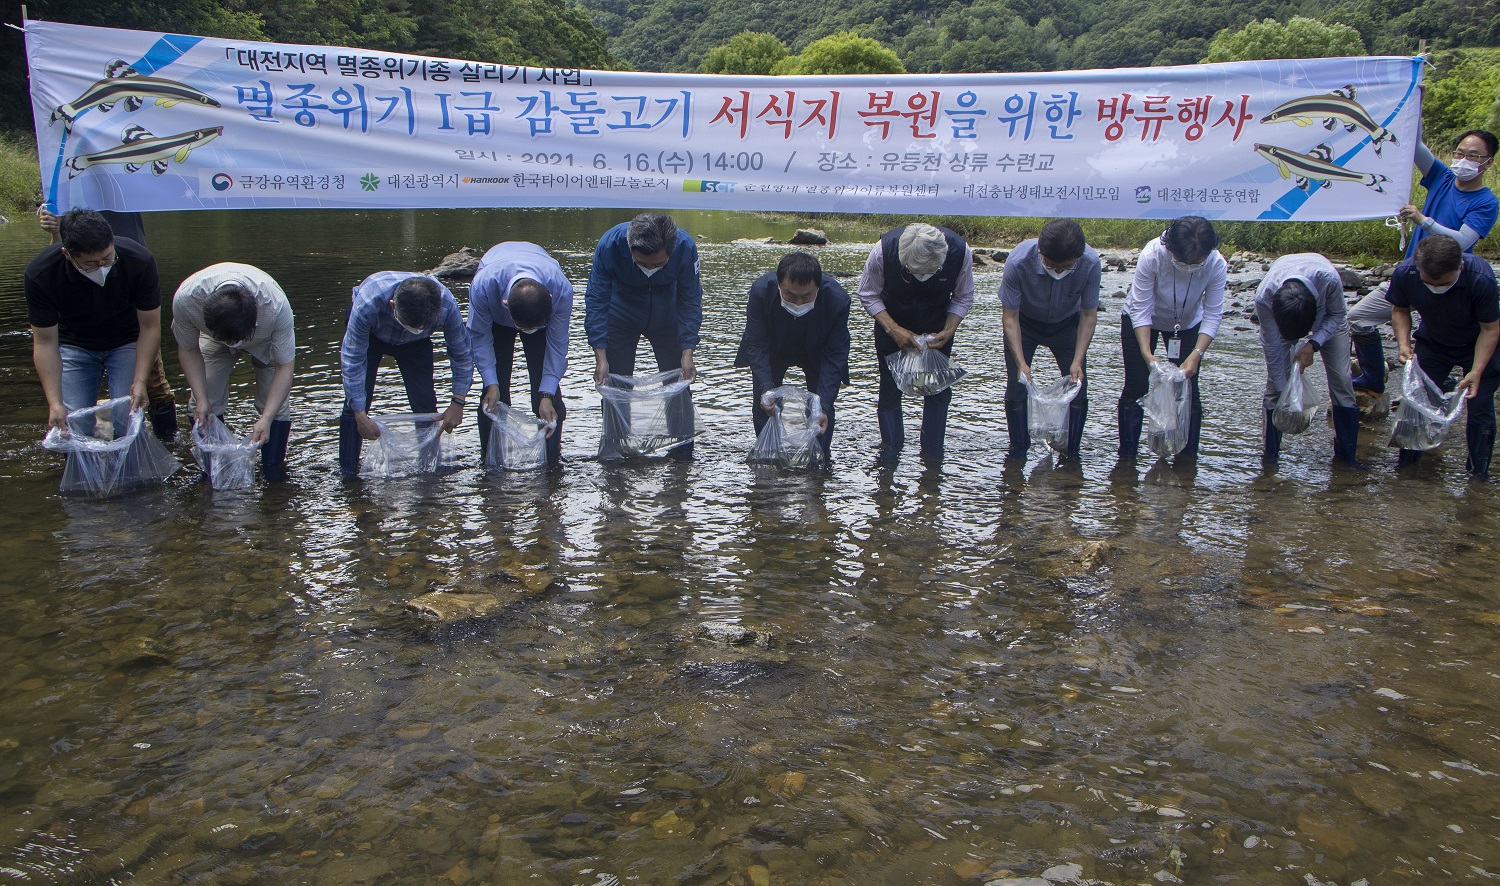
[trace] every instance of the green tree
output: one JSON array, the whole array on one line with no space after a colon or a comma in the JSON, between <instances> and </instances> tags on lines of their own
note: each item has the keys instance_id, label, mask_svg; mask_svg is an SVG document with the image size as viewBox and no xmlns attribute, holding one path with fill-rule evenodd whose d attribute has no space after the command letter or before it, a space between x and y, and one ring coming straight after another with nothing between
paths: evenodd
<instances>
[{"instance_id":1,"label":"green tree","mask_svg":"<svg viewBox=\"0 0 1500 886\"><path fill-rule=\"evenodd\" d=\"M1364 55L1365 47L1358 31L1348 25L1328 24L1301 16L1294 16L1285 24L1269 18L1249 24L1237 31L1226 29L1215 35L1203 62L1242 61L1287 58L1312 58Z\"/></svg>"},{"instance_id":2,"label":"green tree","mask_svg":"<svg viewBox=\"0 0 1500 886\"><path fill-rule=\"evenodd\" d=\"M813 42L800 54L783 60L775 66L773 73L791 75L866 74L886 74L905 73L905 69L895 52L872 39L863 37L852 31L843 31Z\"/></svg>"},{"instance_id":3,"label":"green tree","mask_svg":"<svg viewBox=\"0 0 1500 886\"><path fill-rule=\"evenodd\" d=\"M1433 57L1434 66L1442 73L1426 83L1423 104L1423 140L1440 155L1454 144L1459 134L1470 129L1485 129L1494 132L1500 121L1500 49L1485 50L1461 50L1439 53Z\"/></svg>"},{"instance_id":4,"label":"green tree","mask_svg":"<svg viewBox=\"0 0 1500 886\"><path fill-rule=\"evenodd\" d=\"M785 44L777 37L768 33L746 30L738 34L727 43L709 50L700 68L703 73L768 75L777 63L788 57L789 52Z\"/></svg>"}]
</instances>

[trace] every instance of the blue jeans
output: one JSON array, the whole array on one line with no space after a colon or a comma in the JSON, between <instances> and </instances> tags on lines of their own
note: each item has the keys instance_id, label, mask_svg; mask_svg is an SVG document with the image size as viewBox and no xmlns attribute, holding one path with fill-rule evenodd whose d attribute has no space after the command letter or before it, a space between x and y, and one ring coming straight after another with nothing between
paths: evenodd
<instances>
[{"instance_id":1,"label":"blue jeans","mask_svg":"<svg viewBox=\"0 0 1500 886\"><path fill-rule=\"evenodd\" d=\"M136 366L136 343L132 343L108 350L95 351L64 344L59 345L62 368L61 380L64 405L71 411L92 406L97 403L101 378L107 379L110 399L129 396Z\"/></svg>"}]
</instances>

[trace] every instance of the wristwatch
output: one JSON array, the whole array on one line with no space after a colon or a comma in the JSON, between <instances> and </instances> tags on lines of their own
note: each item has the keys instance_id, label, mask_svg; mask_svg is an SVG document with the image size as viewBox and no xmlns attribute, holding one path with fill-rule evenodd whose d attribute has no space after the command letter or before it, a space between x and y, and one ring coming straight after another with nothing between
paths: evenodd
<instances>
[{"instance_id":1,"label":"wristwatch","mask_svg":"<svg viewBox=\"0 0 1500 886\"><path fill-rule=\"evenodd\" d=\"M1309 339L1308 343L1312 348L1315 353L1319 353L1321 350L1321 345L1314 340Z\"/></svg>"}]
</instances>

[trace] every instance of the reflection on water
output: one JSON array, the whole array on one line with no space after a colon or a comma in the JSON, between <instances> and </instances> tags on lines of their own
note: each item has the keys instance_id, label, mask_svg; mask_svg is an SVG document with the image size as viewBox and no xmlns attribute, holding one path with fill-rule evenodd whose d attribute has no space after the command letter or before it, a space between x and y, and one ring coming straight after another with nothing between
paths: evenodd
<instances>
[{"instance_id":1,"label":"reflection on water","mask_svg":"<svg viewBox=\"0 0 1500 886\"><path fill-rule=\"evenodd\" d=\"M592 459L601 419L580 327L564 392L573 402L560 475L481 475L471 415L461 433L465 470L451 477L345 484L336 479L337 346L348 288L373 269L428 267L453 248L524 236L549 246L581 287L593 238L625 213L349 213L181 214L149 221L167 287L210 261L251 258L285 283L301 321L292 475L287 488L217 493L178 476L162 491L106 503L58 500L59 460L36 447L45 415L29 362L18 270L40 242L16 226L0 230L6 336L0 337L0 470L8 487L0 543L6 624L0 631L0 879L24 882L704 883L1229 882L1286 884L1487 881L1500 874L1498 778L1496 493L1462 481L1462 449L1450 446L1398 479L1378 428L1364 429L1368 477L1331 469L1328 427L1288 438L1278 476L1258 473L1260 360L1248 320L1231 319L1206 368L1204 458L1194 473L1158 464L1115 470L1113 400L1120 387L1117 325L1102 323L1090 360L1095 383L1082 466L1058 465L1038 448L1024 468L1005 464L996 272L980 275L981 303L961 330L954 354L971 372L954 396L947 463L931 471L910 457L892 472L873 467L875 373L868 320L856 320L854 382L841 396L832 475L811 477L750 467L749 376L730 368L748 285L782 250L727 242L736 236L787 236L773 223L725 214L683 217L701 241L708 304L696 396L705 429L695 462L605 466ZM404 612L404 601L431 590L487 590L503 604L488 616L442 629ZM768 641L728 646L704 634L704 622L739 624ZM857 274L869 242L825 250L825 266ZM400 401L393 371L380 397Z\"/></svg>"}]
</instances>

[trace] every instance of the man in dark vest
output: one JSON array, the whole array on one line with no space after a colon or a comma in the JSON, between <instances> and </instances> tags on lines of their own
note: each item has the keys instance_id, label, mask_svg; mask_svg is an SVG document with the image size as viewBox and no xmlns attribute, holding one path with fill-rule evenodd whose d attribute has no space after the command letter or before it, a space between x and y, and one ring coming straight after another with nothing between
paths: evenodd
<instances>
[{"instance_id":1,"label":"man in dark vest","mask_svg":"<svg viewBox=\"0 0 1500 886\"><path fill-rule=\"evenodd\" d=\"M760 400L765 393L783 384L786 371L795 365L803 370L808 391L818 396L826 422L819 440L826 456L830 448L834 419L834 401L841 384L848 383L849 329L850 298L838 280L823 272L817 257L799 250L782 258L775 272L765 274L750 286L746 310L746 324L734 366L751 368L753 388L753 422L758 436L770 415Z\"/></svg>"},{"instance_id":2,"label":"man in dark vest","mask_svg":"<svg viewBox=\"0 0 1500 886\"><path fill-rule=\"evenodd\" d=\"M870 255L857 290L862 304L875 321L874 335L880 379L877 415L881 438L880 459L885 465L895 462L905 442L901 393L884 359L898 350L917 347L917 336L927 334L929 346L951 356L952 337L973 303L974 287L971 253L964 239L949 229L919 223L898 228L884 234ZM924 398L920 442L922 459L932 466L943 458L947 413L952 389Z\"/></svg>"}]
</instances>

